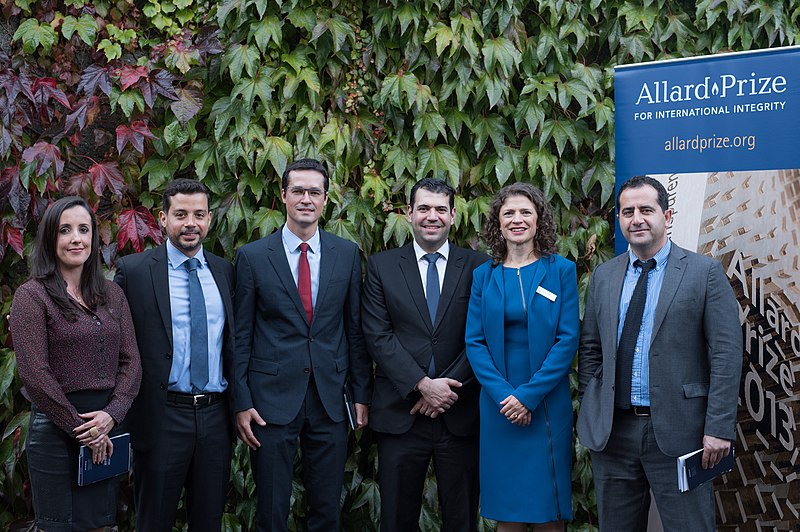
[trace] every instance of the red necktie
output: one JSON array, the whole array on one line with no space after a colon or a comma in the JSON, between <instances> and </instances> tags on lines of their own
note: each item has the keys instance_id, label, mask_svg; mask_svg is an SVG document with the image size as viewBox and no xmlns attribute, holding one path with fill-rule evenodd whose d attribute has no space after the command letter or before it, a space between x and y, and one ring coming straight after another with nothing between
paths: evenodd
<instances>
[{"instance_id":1,"label":"red necktie","mask_svg":"<svg viewBox=\"0 0 800 532\"><path fill-rule=\"evenodd\" d=\"M301 252L298 267L298 289L300 297L308 319L310 325L313 317L313 309L311 285L310 270L307 254L309 248L309 244L304 242L300 244L300 248Z\"/></svg>"}]
</instances>

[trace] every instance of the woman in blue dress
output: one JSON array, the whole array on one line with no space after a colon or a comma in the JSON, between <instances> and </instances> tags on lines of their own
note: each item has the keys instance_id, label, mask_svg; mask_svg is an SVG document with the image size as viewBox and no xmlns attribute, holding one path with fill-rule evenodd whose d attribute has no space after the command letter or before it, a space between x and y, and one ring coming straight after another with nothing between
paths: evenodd
<instances>
[{"instance_id":1,"label":"woman in blue dress","mask_svg":"<svg viewBox=\"0 0 800 532\"><path fill-rule=\"evenodd\" d=\"M498 532L525 531L530 523L535 530L563 530L565 521L572 518L571 491L571 468L573 441L573 416L568 377L578 344L579 310L575 263L555 254L556 240L553 218L541 192L530 184L516 183L502 188L492 201L484 236L492 252L493 259L475 269L466 330L466 353L482 388L480 402L480 461L481 515L498 521Z\"/></svg>"}]
</instances>

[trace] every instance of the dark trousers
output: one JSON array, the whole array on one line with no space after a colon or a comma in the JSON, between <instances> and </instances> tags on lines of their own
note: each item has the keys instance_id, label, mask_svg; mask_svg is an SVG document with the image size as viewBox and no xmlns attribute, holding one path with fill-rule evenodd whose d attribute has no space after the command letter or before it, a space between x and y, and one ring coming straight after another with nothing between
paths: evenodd
<instances>
[{"instance_id":1,"label":"dark trousers","mask_svg":"<svg viewBox=\"0 0 800 532\"><path fill-rule=\"evenodd\" d=\"M287 425L268 424L264 427L252 424L254 434L261 444L259 449L251 452L252 469L257 491L257 528L259 532L288 530L294 463L298 438L300 442L304 485L309 506L307 531L312 532L333 532L339 530L340 516L340 503L347 449L347 422L334 422L329 418L319 397L315 383L311 380L302 406L296 417Z\"/></svg>"},{"instance_id":2,"label":"dark trousers","mask_svg":"<svg viewBox=\"0 0 800 532\"><path fill-rule=\"evenodd\" d=\"M381 532L405 532L417 530L425 480L429 464L432 458L436 476L442 526L441 530L445 532L461 532L476 531L477 525L479 484L478 479L479 435L464 437L456 436L450 432L442 418L433 419L419 414L411 429L403 434L377 433L379 460L379 484L381 495Z\"/></svg>"},{"instance_id":3,"label":"dark trousers","mask_svg":"<svg viewBox=\"0 0 800 532\"><path fill-rule=\"evenodd\" d=\"M591 452L591 457L598 507L600 530L608 531L646 532L650 502L650 489L652 489L665 532L702 531L714 532L715 528L715 514L712 482L683 493L678 490L676 457L668 456L661 452L656 442L650 418L616 414L609 441L602 452Z\"/></svg>"},{"instance_id":4,"label":"dark trousers","mask_svg":"<svg viewBox=\"0 0 800 532\"><path fill-rule=\"evenodd\" d=\"M193 532L205 531L219 532L229 483L232 446L227 402L222 400L206 406L198 407L168 403L163 412L158 414L163 416L162 429L155 446L146 452L134 451L134 474L136 509L136 529L149 532L171 532L182 490L186 489L185 505L189 530Z\"/></svg>"}]
</instances>

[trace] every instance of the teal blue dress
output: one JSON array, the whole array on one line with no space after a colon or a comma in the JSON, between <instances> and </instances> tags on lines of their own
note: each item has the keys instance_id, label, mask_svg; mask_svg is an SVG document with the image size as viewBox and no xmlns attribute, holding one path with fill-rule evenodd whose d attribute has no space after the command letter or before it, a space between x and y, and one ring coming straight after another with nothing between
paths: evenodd
<instances>
[{"instance_id":1,"label":"teal blue dress","mask_svg":"<svg viewBox=\"0 0 800 532\"><path fill-rule=\"evenodd\" d=\"M549 269L544 260L519 268L496 267L502 272L502 289L500 301L493 297L489 307L502 305L503 327L495 334L502 335L503 351L490 353L493 358L503 357L487 368L485 353L479 353L468 345L468 355L483 386L480 401L480 469L481 515L491 519L510 522L540 523L572 518L571 505L572 409L567 375L577 342L577 289L574 293L574 301L563 301L564 292L550 285L550 292L558 294L557 301L566 305L569 319L576 322L566 327L556 326L556 343L566 339L567 354L563 355L556 349L558 375L550 379L552 389L536 404L528 405L532 412L532 422L527 426L513 425L500 412L499 402L511 391L521 402L530 401L521 390L545 373L551 373L552 366L542 371L546 357L532 356L530 323L546 328L561 321L561 306L548 300L542 301L533 283L534 278L544 281L542 269ZM497 377L502 379L507 389L492 395ZM548 335L535 336L532 342L550 342ZM484 357L476 363L472 361L477 353ZM551 349L537 345L537 350L547 352ZM571 286L566 295L572 299ZM473 298L477 288L473 285Z\"/></svg>"}]
</instances>

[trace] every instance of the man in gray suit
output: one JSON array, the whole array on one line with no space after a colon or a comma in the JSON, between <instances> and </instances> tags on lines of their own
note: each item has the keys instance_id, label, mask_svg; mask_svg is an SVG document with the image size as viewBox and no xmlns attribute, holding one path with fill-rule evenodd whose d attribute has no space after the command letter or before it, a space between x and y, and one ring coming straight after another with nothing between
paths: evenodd
<instances>
[{"instance_id":1,"label":"man in gray suit","mask_svg":"<svg viewBox=\"0 0 800 532\"><path fill-rule=\"evenodd\" d=\"M720 263L680 248L669 240L666 230L672 219L666 190L658 181L646 176L636 176L621 186L617 201L619 224L631 250L595 268L590 284L579 348L579 376L582 401L577 427L580 440L591 452L601 531L645 531L652 488L665 530L714 531L715 516L711 482L684 493L678 491L676 457L703 447L703 467L712 467L732 451L742 359L742 334L738 316L738 304Z\"/></svg>"}]
</instances>

